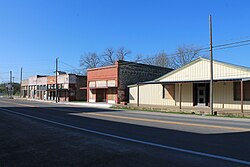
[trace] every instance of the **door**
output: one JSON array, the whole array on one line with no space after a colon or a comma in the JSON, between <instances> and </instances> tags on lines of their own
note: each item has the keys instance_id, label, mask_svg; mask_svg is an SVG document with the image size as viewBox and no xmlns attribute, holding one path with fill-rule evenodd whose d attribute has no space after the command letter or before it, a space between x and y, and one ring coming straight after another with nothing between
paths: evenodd
<instances>
[{"instance_id":1,"label":"door","mask_svg":"<svg viewBox=\"0 0 250 167\"><path fill-rule=\"evenodd\" d=\"M197 101L199 106L205 106L206 104L206 84L199 84L197 87L197 99L198 97Z\"/></svg>"},{"instance_id":2,"label":"door","mask_svg":"<svg viewBox=\"0 0 250 167\"><path fill-rule=\"evenodd\" d=\"M96 102L106 102L106 96L105 89L97 89L96 92Z\"/></svg>"}]
</instances>

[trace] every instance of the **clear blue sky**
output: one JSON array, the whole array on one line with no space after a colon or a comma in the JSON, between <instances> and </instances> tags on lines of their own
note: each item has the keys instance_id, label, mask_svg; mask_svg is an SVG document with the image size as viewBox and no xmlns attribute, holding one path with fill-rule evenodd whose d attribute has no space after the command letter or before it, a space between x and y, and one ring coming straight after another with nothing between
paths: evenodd
<instances>
[{"instance_id":1,"label":"clear blue sky","mask_svg":"<svg viewBox=\"0 0 250 167\"><path fill-rule=\"evenodd\" d=\"M79 67L79 59L82 54L89 52L93 52L102 53L105 48L110 47L116 48L123 46L132 51L129 59L138 54L152 54L163 50L170 54L174 52L179 45L194 45L202 47L208 46L209 42L208 15L212 14L213 18L214 36L214 45L246 39L250 39L250 13L249 8L250 4L250 0L181 0L91 0L0 0L0 82L9 80L7 72L11 70L14 72L15 80L19 80L20 67L24 67L24 78L37 74L53 74L55 58L58 57L63 61L75 67ZM237 48L218 51L214 53L215 59L245 66L250 66L249 56L250 50L250 45ZM60 63L60 70L71 68Z\"/></svg>"}]
</instances>

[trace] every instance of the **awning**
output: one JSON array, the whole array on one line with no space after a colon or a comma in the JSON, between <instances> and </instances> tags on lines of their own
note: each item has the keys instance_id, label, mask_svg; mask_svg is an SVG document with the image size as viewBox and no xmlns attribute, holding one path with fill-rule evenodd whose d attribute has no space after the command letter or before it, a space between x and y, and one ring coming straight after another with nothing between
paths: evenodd
<instances>
[{"instance_id":1,"label":"awning","mask_svg":"<svg viewBox=\"0 0 250 167\"><path fill-rule=\"evenodd\" d=\"M115 87L81 87L80 90L93 89L104 89L113 88L117 88Z\"/></svg>"},{"instance_id":2,"label":"awning","mask_svg":"<svg viewBox=\"0 0 250 167\"><path fill-rule=\"evenodd\" d=\"M208 83L211 81L209 80L186 80L188 81L182 80L184 81L154 81L144 82L140 82L136 84L127 86L130 87L132 87L138 85L154 84L167 84L182 83ZM213 79L214 82L223 82L224 80L224 82L228 81L226 82L233 81L250 81L250 78L226 78L224 79Z\"/></svg>"}]
</instances>

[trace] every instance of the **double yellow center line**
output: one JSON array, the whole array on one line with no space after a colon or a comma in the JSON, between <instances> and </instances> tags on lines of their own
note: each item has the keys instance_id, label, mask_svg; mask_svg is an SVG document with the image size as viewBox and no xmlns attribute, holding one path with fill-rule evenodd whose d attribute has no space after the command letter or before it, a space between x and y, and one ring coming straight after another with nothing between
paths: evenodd
<instances>
[{"instance_id":1,"label":"double yellow center line","mask_svg":"<svg viewBox=\"0 0 250 167\"><path fill-rule=\"evenodd\" d=\"M206 128L223 129L227 130L246 131L250 131L250 128L232 127L228 126L216 125L202 124L198 123L194 123L180 122L172 121L160 120L143 118L135 117L122 116L107 114L100 113L96 113L92 112L93 113L88 113L82 112L81 115L102 117L109 118L123 119L126 120L139 121L155 123L165 124L178 125L186 126L201 127ZM2 101L4 103L8 103L22 106L31 107L37 107L33 105L32 105L17 103L12 102ZM63 111L67 111L71 112L75 110L71 109L68 109L52 108L48 108L51 110Z\"/></svg>"},{"instance_id":2,"label":"double yellow center line","mask_svg":"<svg viewBox=\"0 0 250 167\"><path fill-rule=\"evenodd\" d=\"M120 116L108 114L92 113L84 113L84 115L90 115L102 117L106 117L113 118L122 119L138 121L149 122L156 123L169 124L178 125L191 126L207 128L225 129L228 130L245 131L250 131L250 129L249 128L231 127L227 126L213 125L204 124L196 123L190 123L180 122L172 121L160 120L152 119L142 118L134 117Z\"/></svg>"},{"instance_id":3,"label":"double yellow center line","mask_svg":"<svg viewBox=\"0 0 250 167\"><path fill-rule=\"evenodd\" d=\"M35 107L37 106L26 104L18 103L6 101L1 101L1 103L5 103L17 105L22 106L31 107ZM1 107L1 106L0 105L0 107Z\"/></svg>"}]
</instances>

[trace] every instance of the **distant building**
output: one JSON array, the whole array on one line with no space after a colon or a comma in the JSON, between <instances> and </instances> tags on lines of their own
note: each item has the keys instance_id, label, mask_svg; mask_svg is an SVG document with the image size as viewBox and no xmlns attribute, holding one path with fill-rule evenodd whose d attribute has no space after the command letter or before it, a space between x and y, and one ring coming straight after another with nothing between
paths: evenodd
<instances>
[{"instance_id":1,"label":"distant building","mask_svg":"<svg viewBox=\"0 0 250 167\"><path fill-rule=\"evenodd\" d=\"M87 71L87 87L83 87L82 89L87 89L87 96L88 102L99 102L114 103L127 102L129 98L128 97L128 90L127 85L134 84L140 81L148 81L159 77L173 70L172 69L138 63L123 61L119 60L113 65L104 67L89 69Z\"/></svg>"},{"instance_id":2,"label":"distant building","mask_svg":"<svg viewBox=\"0 0 250 167\"><path fill-rule=\"evenodd\" d=\"M36 75L38 76L33 76L28 78L27 80L23 80L21 84L21 95L24 97L33 99L46 100L55 100L56 98L56 80L55 76L42 76ZM86 90L80 90L80 87L82 87L86 86L86 83L87 77L73 74L67 74L63 72L60 72L57 77L58 95L58 100L61 101L73 101L77 100L86 101L86 97L87 95Z\"/></svg>"},{"instance_id":3,"label":"distant building","mask_svg":"<svg viewBox=\"0 0 250 167\"><path fill-rule=\"evenodd\" d=\"M26 80L22 80L21 83L21 88L20 92L21 96L26 98L27 96L28 98L28 92L29 84L28 86L29 81L28 83L29 80L27 78Z\"/></svg>"},{"instance_id":4,"label":"distant building","mask_svg":"<svg viewBox=\"0 0 250 167\"><path fill-rule=\"evenodd\" d=\"M27 96L27 98L36 99L37 97L37 87L40 83L37 84L37 80L39 82L40 80L38 79L42 77L43 78L47 76L37 75L35 76L29 77L28 80ZM22 88L22 85L21 86Z\"/></svg>"},{"instance_id":5,"label":"distant building","mask_svg":"<svg viewBox=\"0 0 250 167\"><path fill-rule=\"evenodd\" d=\"M80 90L80 87L86 86L86 82L87 78L86 76L81 76L73 74L60 74L62 75L58 75L58 95L59 101L70 101L81 100L86 101L86 90ZM56 90L55 85L55 76L49 76L47 82L47 99L50 100L55 100L55 94Z\"/></svg>"}]
</instances>

